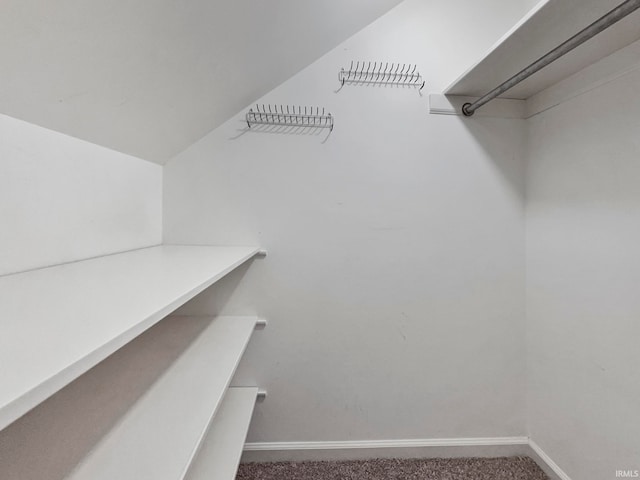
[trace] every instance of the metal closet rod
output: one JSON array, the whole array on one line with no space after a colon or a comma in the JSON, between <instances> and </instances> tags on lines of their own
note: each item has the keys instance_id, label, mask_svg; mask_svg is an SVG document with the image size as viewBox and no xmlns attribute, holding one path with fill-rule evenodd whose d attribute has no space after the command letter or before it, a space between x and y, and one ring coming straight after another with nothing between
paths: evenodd
<instances>
[{"instance_id":1,"label":"metal closet rod","mask_svg":"<svg viewBox=\"0 0 640 480\"><path fill-rule=\"evenodd\" d=\"M466 116L472 116L476 110L513 87L574 49L635 11L640 7L640 0L628 0L623 3L599 19L594 22L566 41L543 56L527 67L491 91L472 103L465 103L462 108L462 113Z\"/></svg>"}]
</instances>

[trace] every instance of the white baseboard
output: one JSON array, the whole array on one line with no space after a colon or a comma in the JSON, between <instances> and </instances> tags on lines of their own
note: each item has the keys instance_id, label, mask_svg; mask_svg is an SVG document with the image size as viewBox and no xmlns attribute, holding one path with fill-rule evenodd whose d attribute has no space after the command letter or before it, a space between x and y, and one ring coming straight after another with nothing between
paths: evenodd
<instances>
[{"instance_id":1,"label":"white baseboard","mask_svg":"<svg viewBox=\"0 0 640 480\"><path fill-rule=\"evenodd\" d=\"M279 442L249 443L245 445L242 461L247 462L334 460L349 460L373 458L422 458L491 457L521 455L529 455L529 439L525 437L494 437L490 438L417 439L346 441L306 442Z\"/></svg>"},{"instance_id":2,"label":"white baseboard","mask_svg":"<svg viewBox=\"0 0 640 480\"><path fill-rule=\"evenodd\" d=\"M301 442L258 442L245 444L242 462L306 461L337 460L353 460L373 458L449 458L472 457L494 457L523 455L531 457L552 480L572 480L532 439L526 437L490 437L484 438L416 439L345 441Z\"/></svg>"},{"instance_id":3,"label":"white baseboard","mask_svg":"<svg viewBox=\"0 0 640 480\"><path fill-rule=\"evenodd\" d=\"M531 454L529 455L545 472L552 480L572 480L532 439L529 439L529 446L531 450Z\"/></svg>"}]
</instances>

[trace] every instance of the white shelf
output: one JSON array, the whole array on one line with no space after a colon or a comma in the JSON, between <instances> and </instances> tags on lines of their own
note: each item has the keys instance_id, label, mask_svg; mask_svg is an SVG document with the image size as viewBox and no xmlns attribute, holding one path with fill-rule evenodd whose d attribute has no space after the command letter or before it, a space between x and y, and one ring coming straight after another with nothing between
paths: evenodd
<instances>
[{"instance_id":1,"label":"white shelf","mask_svg":"<svg viewBox=\"0 0 640 480\"><path fill-rule=\"evenodd\" d=\"M258 391L257 387L235 387L228 390L222 405L214 419L209 432L187 474L186 480L234 480L237 472Z\"/></svg>"},{"instance_id":2,"label":"white shelf","mask_svg":"<svg viewBox=\"0 0 640 480\"><path fill-rule=\"evenodd\" d=\"M0 277L0 303L2 307L0 349L0 430L89 369L219 279L258 253L258 249L249 247L160 246Z\"/></svg>"},{"instance_id":3,"label":"white shelf","mask_svg":"<svg viewBox=\"0 0 640 480\"><path fill-rule=\"evenodd\" d=\"M256 317L219 317L214 319L203 317L172 317L166 321L176 322L176 328L181 328L180 322L194 322L205 327L198 337L171 365L153 385L127 412L105 437L93 448L67 478L71 480L181 480L185 475L227 391L229 384L257 321Z\"/></svg>"},{"instance_id":4,"label":"white shelf","mask_svg":"<svg viewBox=\"0 0 640 480\"><path fill-rule=\"evenodd\" d=\"M540 3L496 44L488 53L445 90L445 94L477 97L485 94L620 4L623 0L548 0ZM636 40L640 39L640 12L636 11L616 24L505 93L503 98L526 99L564 79Z\"/></svg>"}]
</instances>

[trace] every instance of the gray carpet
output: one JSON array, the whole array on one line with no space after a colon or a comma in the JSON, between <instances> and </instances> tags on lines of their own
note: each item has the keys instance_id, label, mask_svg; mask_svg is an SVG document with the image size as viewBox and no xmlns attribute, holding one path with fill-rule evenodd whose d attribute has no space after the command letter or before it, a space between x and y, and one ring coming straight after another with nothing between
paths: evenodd
<instances>
[{"instance_id":1,"label":"gray carpet","mask_svg":"<svg viewBox=\"0 0 640 480\"><path fill-rule=\"evenodd\" d=\"M383 459L352 461L320 462L297 462L251 463L241 464L235 480L549 480L536 463L528 457L504 457L498 458L421 459Z\"/></svg>"}]
</instances>

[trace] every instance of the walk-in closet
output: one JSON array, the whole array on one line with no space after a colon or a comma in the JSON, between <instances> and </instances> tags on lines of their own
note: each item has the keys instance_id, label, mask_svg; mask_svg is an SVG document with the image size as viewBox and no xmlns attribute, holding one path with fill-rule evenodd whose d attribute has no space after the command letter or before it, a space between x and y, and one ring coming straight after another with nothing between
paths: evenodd
<instances>
[{"instance_id":1,"label":"walk-in closet","mask_svg":"<svg viewBox=\"0 0 640 480\"><path fill-rule=\"evenodd\" d=\"M0 480L612 480L640 475L640 0L60 0L2 0L0 12Z\"/></svg>"}]
</instances>

